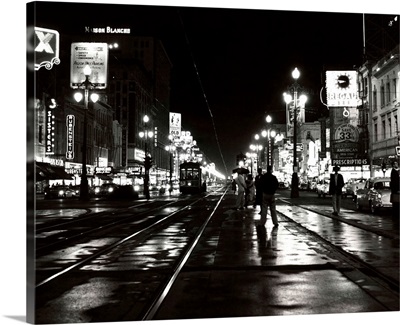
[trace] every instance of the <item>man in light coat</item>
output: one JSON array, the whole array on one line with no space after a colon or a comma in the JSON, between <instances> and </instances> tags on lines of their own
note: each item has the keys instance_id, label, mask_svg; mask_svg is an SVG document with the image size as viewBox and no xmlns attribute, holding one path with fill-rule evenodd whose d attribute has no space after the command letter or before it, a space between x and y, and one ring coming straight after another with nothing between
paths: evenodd
<instances>
[{"instance_id":1,"label":"man in light coat","mask_svg":"<svg viewBox=\"0 0 400 325\"><path fill-rule=\"evenodd\" d=\"M238 174L236 178L235 179L235 183L236 181L238 191L235 208L238 210L242 210L244 209L245 193L246 185L244 177L239 171Z\"/></svg>"}]
</instances>

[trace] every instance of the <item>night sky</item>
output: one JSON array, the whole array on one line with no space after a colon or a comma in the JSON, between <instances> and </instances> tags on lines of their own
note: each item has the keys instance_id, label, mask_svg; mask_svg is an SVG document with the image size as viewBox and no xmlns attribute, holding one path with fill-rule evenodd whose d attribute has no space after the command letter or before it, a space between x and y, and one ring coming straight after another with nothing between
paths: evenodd
<instances>
[{"instance_id":1,"label":"night sky","mask_svg":"<svg viewBox=\"0 0 400 325\"><path fill-rule=\"evenodd\" d=\"M173 66L171 85L171 112L182 113L182 128L191 132L200 148L211 161L215 162L218 170L228 175L235 166L236 154L248 152L255 135L265 126L265 118L267 114L271 115L274 123L285 124L285 105L282 95L293 82L291 72L296 66L302 73L298 81L308 95L306 119L312 121L327 113L319 98L319 92L324 82L325 69L350 69L362 65L363 43L363 17L361 13L308 12L304 11L209 8L164 6L112 5L103 4L59 3L54 6L47 3L44 10L37 10L38 26L58 29L62 38L64 33L82 32L84 26L108 25L115 27L130 26L132 34L157 37L162 41ZM53 13L62 12L62 16Z\"/></svg>"}]
</instances>

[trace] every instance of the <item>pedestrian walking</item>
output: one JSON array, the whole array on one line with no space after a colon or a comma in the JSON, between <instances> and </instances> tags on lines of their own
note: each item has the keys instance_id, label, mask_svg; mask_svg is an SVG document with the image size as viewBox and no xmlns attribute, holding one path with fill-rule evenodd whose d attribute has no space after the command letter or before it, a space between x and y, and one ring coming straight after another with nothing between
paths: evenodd
<instances>
[{"instance_id":1,"label":"pedestrian walking","mask_svg":"<svg viewBox=\"0 0 400 325\"><path fill-rule=\"evenodd\" d=\"M236 185L237 183L237 188L238 192L236 202L236 209L241 210L243 210L244 209L245 193L246 184L245 183L244 177L239 171L235 179Z\"/></svg>"},{"instance_id":2,"label":"pedestrian walking","mask_svg":"<svg viewBox=\"0 0 400 325\"><path fill-rule=\"evenodd\" d=\"M392 204L392 215L395 220L398 220L400 213L400 182L398 166L398 162L394 161L393 163L392 161L392 169L390 178L391 178L390 186L391 190L391 200L390 200Z\"/></svg>"},{"instance_id":3,"label":"pedestrian walking","mask_svg":"<svg viewBox=\"0 0 400 325\"><path fill-rule=\"evenodd\" d=\"M236 192L237 185L235 179L232 179L231 186L232 186L233 194L237 193Z\"/></svg>"},{"instance_id":4,"label":"pedestrian walking","mask_svg":"<svg viewBox=\"0 0 400 325\"><path fill-rule=\"evenodd\" d=\"M341 205L342 189L344 185L344 180L342 175L338 173L340 169L340 167L336 165L333 168L334 173L330 175L329 192L330 195L332 195L333 215L338 216L340 212Z\"/></svg>"},{"instance_id":5,"label":"pedestrian walking","mask_svg":"<svg viewBox=\"0 0 400 325\"><path fill-rule=\"evenodd\" d=\"M245 208L247 208L250 203L254 202L255 191L255 187L253 177L251 174L248 174L245 183L246 183L245 196Z\"/></svg>"},{"instance_id":6,"label":"pedestrian walking","mask_svg":"<svg viewBox=\"0 0 400 325\"><path fill-rule=\"evenodd\" d=\"M278 226L278 222L277 218L276 207L275 193L278 188L279 183L275 175L272 174L272 166L267 166L267 172L261 177L262 197L261 213L260 220L256 228L258 233L262 232L265 225L267 216L268 208L270 209L271 217L273 223L275 227Z\"/></svg>"},{"instance_id":7,"label":"pedestrian walking","mask_svg":"<svg viewBox=\"0 0 400 325\"><path fill-rule=\"evenodd\" d=\"M254 185L255 183L255 199L253 207L256 208L258 204L261 208L262 200L262 187L261 185L262 169L260 168L257 169L257 174L255 178Z\"/></svg>"}]
</instances>

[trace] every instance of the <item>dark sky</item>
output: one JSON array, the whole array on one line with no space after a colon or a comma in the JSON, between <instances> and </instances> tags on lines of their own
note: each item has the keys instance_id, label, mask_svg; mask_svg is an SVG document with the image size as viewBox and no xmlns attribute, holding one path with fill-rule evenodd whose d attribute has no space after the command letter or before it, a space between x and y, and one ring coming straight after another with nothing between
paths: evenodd
<instances>
[{"instance_id":1,"label":"dark sky","mask_svg":"<svg viewBox=\"0 0 400 325\"><path fill-rule=\"evenodd\" d=\"M269 10L179 7L169 6L142 6L123 4L118 5L70 3L59 3L54 7L40 2L41 7L37 12L38 22L46 21L47 27L59 30L61 34L79 32L87 25L93 26L97 25L119 27L129 26L134 35L151 35L161 39L173 66L171 85L171 111L182 113L183 130L189 130L208 158L215 162L219 171L225 173L225 167L229 173L234 166L236 155L247 151L254 137L265 125L265 116L270 113L275 123L285 124L285 104L281 95L294 82L290 74L296 66L301 72L299 82L309 96L307 120L315 120L327 111L320 102L319 93L324 81L323 76L325 69L349 69L362 65L363 41L363 15L359 13L346 13ZM62 18L55 13L62 12Z\"/></svg>"}]
</instances>

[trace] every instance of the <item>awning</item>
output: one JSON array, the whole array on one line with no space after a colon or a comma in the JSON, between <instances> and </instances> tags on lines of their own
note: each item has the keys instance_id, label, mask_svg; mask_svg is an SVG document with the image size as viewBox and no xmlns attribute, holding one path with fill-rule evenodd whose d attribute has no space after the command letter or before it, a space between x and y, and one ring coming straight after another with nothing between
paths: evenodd
<instances>
[{"instance_id":1,"label":"awning","mask_svg":"<svg viewBox=\"0 0 400 325\"><path fill-rule=\"evenodd\" d=\"M104 174L96 174L96 177L100 178L98 179L107 180L113 180L113 178L111 178L111 177Z\"/></svg>"},{"instance_id":2,"label":"awning","mask_svg":"<svg viewBox=\"0 0 400 325\"><path fill-rule=\"evenodd\" d=\"M74 179L73 176L65 172L64 168L62 167L51 166L51 165L46 163L40 162L36 162L36 179L37 181L48 180L67 179L71 179L70 180Z\"/></svg>"}]
</instances>

